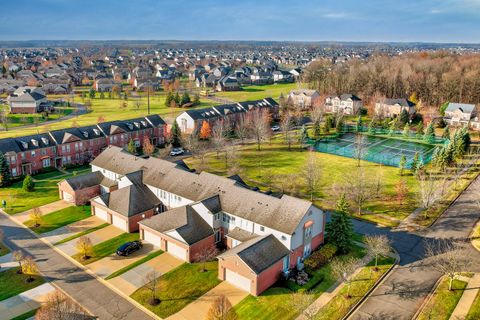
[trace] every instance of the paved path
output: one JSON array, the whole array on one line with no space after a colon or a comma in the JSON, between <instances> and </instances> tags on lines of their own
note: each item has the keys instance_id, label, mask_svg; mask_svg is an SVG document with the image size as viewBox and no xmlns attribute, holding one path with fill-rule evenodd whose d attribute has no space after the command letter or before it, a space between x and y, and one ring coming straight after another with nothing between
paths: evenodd
<instances>
[{"instance_id":1,"label":"paved path","mask_svg":"<svg viewBox=\"0 0 480 320\"><path fill-rule=\"evenodd\" d=\"M240 289L225 281L224 281L200 297L189 304L184 308L175 314L167 318L169 320L192 320L205 319L209 309L214 301L218 296L222 295L226 296L232 305L233 307L246 297L249 293L241 289Z\"/></svg>"},{"instance_id":2,"label":"paved path","mask_svg":"<svg viewBox=\"0 0 480 320\"><path fill-rule=\"evenodd\" d=\"M68 207L73 206L73 203L67 202L63 200L59 200L39 207L38 208L40 211L41 215L45 215L54 212ZM30 220L29 216L33 209L31 209L26 211L18 213L14 215L13 214L14 220L15 219L21 223L23 223L28 220Z\"/></svg>"},{"instance_id":3,"label":"paved path","mask_svg":"<svg viewBox=\"0 0 480 320\"><path fill-rule=\"evenodd\" d=\"M46 301L47 296L51 293L55 291L55 289L52 285L48 283L44 283L44 284L24 292L20 293L19 295L0 301L0 319L10 319L21 315L32 310L34 310L40 307L41 303Z\"/></svg>"},{"instance_id":4,"label":"paved path","mask_svg":"<svg viewBox=\"0 0 480 320\"><path fill-rule=\"evenodd\" d=\"M383 283L375 289L365 302L349 319L411 319L437 281L440 275L432 269L429 260L424 257L424 251L425 240L434 241L445 239L468 242L465 256L471 263L471 271L480 272L480 254L469 243L468 239L471 231L480 216L480 209L475 203L480 193L480 183L473 183L462 194L446 211L437 221L434 225L422 234L414 234L403 231L393 232L385 228L380 228L374 225L360 221L354 221L355 231L366 234L387 234L393 246L400 255L400 263ZM476 181L480 181L480 176Z\"/></svg>"},{"instance_id":5,"label":"paved path","mask_svg":"<svg viewBox=\"0 0 480 320\"><path fill-rule=\"evenodd\" d=\"M469 310L475 299L480 288L480 273L476 273L471 279L469 279L467 287L464 291L462 296L452 314L450 317L451 320L460 320L465 319L467 315Z\"/></svg>"},{"instance_id":6,"label":"paved path","mask_svg":"<svg viewBox=\"0 0 480 320\"><path fill-rule=\"evenodd\" d=\"M96 227L105 223L106 222L95 216L92 216L87 218L62 227L56 229L49 232L44 233L41 235L43 239L53 244L69 237L76 234Z\"/></svg>"},{"instance_id":7,"label":"paved path","mask_svg":"<svg viewBox=\"0 0 480 320\"><path fill-rule=\"evenodd\" d=\"M8 246L15 250L20 248L30 255L34 256L40 270L46 280L52 282L83 307L92 314L99 317L99 319L133 319L137 320L152 319L148 314L136 307L133 303L114 291L46 244L26 230L15 223L4 214L0 214L0 227L5 234L5 241Z\"/></svg>"}]
</instances>

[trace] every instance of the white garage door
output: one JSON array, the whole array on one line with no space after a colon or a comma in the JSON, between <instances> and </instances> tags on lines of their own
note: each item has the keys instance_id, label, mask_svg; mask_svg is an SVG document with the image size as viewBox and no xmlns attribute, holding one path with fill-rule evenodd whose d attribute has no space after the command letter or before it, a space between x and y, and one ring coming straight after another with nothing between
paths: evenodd
<instances>
[{"instance_id":1,"label":"white garage door","mask_svg":"<svg viewBox=\"0 0 480 320\"><path fill-rule=\"evenodd\" d=\"M187 260L186 257L186 249L183 248L171 242L167 242L167 252L168 252L174 256L185 261Z\"/></svg>"},{"instance_id":2,"label":"white garage door","mask_svg":"<svg viewBox=\"0 0 480 320\"><path fill-rule=\"evenodd\" d=\"M251 281L247 278L235 272L228 269L224 270L226 271L225 280L234 285L248 292L252 291L251 290Z\"/></svg>"},{"instance_id":3,"label":"white garage door","mask_svg":"<svg viewBox=\"0 0 480 320\"><path fill-rule=\"evenodd\" d=\"M73 196L70 194L64 191L62 191L62 199L66 201L73 202Z\"/></svg>"},{"instance_id":4,"label":"white garage door","mask_svg":"<svg viewBox=\"0 0 480 320\"><path fill-rule=\"evenodd\" d=\"M117 216L113 215L112 216L112 224L122 230L128 232L127 224L126 220L123 219Z\"/></svg>"},{"instance_id":5,"label":"white garage door","mask_svg":"<svg viewBox=\"0 0 480 320\"><path fill-rule=\"evenodd\" d=\"M108 222L109 222L109 213L104 210L97 207L95 207L94 212L97 217Z\"/></svg>"},{"instance_id":6,"label":"white garage door","mask_svg":"<svg viewBox=\"0 0 480 320\"><path fill-rule=\"evenodd\" d=\"M153 233L146 230L144 230L143 236L144 234L144 238L143 240L154 245L154 246L159 247L161 246L161 238Z\"/></svg>"}]
</instances>

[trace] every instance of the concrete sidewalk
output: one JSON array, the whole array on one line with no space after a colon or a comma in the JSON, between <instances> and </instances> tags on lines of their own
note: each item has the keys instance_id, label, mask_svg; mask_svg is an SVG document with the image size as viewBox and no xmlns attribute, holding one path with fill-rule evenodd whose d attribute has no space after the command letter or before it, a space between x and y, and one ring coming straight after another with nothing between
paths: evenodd
<instances>
[{"instance_id":1,"label":"concrete sidewalk","mask_svg":"<svg viewBox=\"0 0 480 320\"><path fill-rule=\"evenodd\" d=\"M39 308L42 302L44 302L48 295L56 290L50 283L45 283L41 285L30 290L24 292L16 296L0 301L0 319L10 319L21 315L32 310Z\"/></svg>"},{"instance_id":2,"label":"concrete sidewalk","mask_svg":"<svg viewBox=\"0 0 480 320\"><path fill-rule=\"evenodd\" d=\"M96 227L105 223L106 222L95 216L92 216L87 218L59 228L42 234L42 238L53 244L69 237L76 234L87 230Z\"/></svg>"},{"instance_id":3,"label":"concrete sidewalk","mask_svg":"<svg viewBox=\"0 0 480 320\"><path fill-rule=\"evenodd\" d=\"M467 315L469 310L473 303L479 291L480 287L480 273L476 273L473 277L469 279L467 286L464 291L460 300L459 301L450 317L451 320L460 320L465 319Z\"/></svg>"}]
</instances>

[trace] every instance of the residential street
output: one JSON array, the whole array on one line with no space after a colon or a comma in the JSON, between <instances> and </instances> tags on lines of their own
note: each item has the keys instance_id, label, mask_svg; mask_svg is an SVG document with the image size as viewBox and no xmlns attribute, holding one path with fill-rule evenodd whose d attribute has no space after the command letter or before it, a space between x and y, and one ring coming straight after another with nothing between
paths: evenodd
<instances>
[{"instance_id":1,"label":"residential street","mask_svg":"<svg viewBox=\"0 0 480 320\"><path fill-rule=\"evenodd\" d=\"M411 319L435 284L440 275L430 267L428 259L424 259L424 239L438 240L445 239L453 239L459 241L467 241L472 229L480 216L480 211L475 202L478 198L480 193L480 177L473 183L441 217L422 236L401 232L391 232L385 228L379 228L371 224L359 221L354 221L355 231L367 234L387 234L391 240L393 247L400 253L401 260L399 265L384 282L369 296L365 302L349 319ZM465 246L467 251L465 257L471 261L469 270L478 272L480 268L480 254L467 242Z\"/></svg>"},{"instance_id":2,"label":"residential street","mask_svg":"<svg viewBox=\"0 0 480 320\"><path fill-rule=\"evenodd\" d=\"M28 231L14 223L3 214L0 214L0 227L4 231L6 244L13 249L20 248L34 257L42 274L47 280L52 282L63 290L74 299L89 312L101 319L152 319L151 317L136 307L130 302L109 288L64 257L43 242L32 235Z\"/></svg>"}]
</instances>

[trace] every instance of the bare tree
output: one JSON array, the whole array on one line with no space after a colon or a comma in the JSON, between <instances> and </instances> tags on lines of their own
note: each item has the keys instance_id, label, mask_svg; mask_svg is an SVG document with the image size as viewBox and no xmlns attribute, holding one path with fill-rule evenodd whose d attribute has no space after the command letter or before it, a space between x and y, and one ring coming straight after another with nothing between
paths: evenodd
<instances>
[{"instance_id":1,"label":"bare tree","mask_svg":"<svg viewBox=\"0 0 480 320\"><path fill-rule=\"evenodd\" d=\"M354 156L356 160L357 158L357 167L360 167L361 163L361 161L364 157L368 149L367 150L367 145L366 136L365 136L361 134L357 133L355 137Z\"/></svg>"},{"instance_id":2,"label":"bare tree","mask_svg":"<svg viewBox=\"0 0 480 320\"><path fill-rule=\"evenodd\" d=\"M230 302L226 296L222 294L217 297L213 302L206 316L205 320L237 320L238 316L235 311Z\"/></svg>"},{"instance_id":3,"label":"bare tree","mask_svg":"<svg viewBox=\"0 0 480 320\"><path fill-rule=\"evenodd\" d=\"M314 151L309 151L307 156L306 161L301 171L301 175L306 183L307 189L310 195L310 201L313 201L314 197L314 193L318 191L320 185L321 179L321 169L320 164L318 160L317 155Z\"/></svg>"},{"instance_id":4,"label":"bare tree","mask_svg":"<svg viewBox=\"0 0 480 320\"><path fill-rule=\"evenodd\" d=\"M5 129L5 131L8 131L8 126L9 122L8 113L7 109L3 108L0 111L0 122L3 126Z\"/></svg>"},{"instance_id":5,"label":"bare tree","mask_svg":"<svg viewBox=\"0 0 480 320\"><path fill-rule=\"evenodd\" d=\"M374 256L375 260L375 268L377 271L378 264L378 260L379 256L387 256L390 252L391 249L390 242L387 236L386 235L368 236L369 235L365 236L365 243L367 246L368 251Z\"/></svg>"},{"instance_id":6,"label":"bare tree","mask_svg":"<svg viewBox=\"0 0 480 320\"><path fill-rule=\"evenodd\" d=\"M426 220L428 217L428 211L435 202L441 198L443 194L441 186L441 181L434 176L429 172L423 170L418 173L419 192L418 192L420 204L424 211L424 216Z\"/></svg>"},{"instance_id":7,"label":"bare tree","mask_svg":"<svg viewBox=\"0 0 480 320\"><path fill-rule=\"evenodd\" d=\"M48 295L46 301L38 310L35 315L35 320L83 320L88 318L86 312L78 305L59 291L57 290Z\"/></svg>"},{"instance_id":8,"label":"bare tree","mask_svg":"<svg viewBox=\"0 0 480 320\"><path fill-rule=\"evenodd\" d=\"M237 150L235 146L236 145L231 144L226 147L224 152L225 154L225 168L228 169L229 169L229 165L230 167L234 166L238 167L239 166L238 161L239 158Z\"/></svg>"},{"instance_id":9,"label":"bare tree","mask_svg":"<svg viewBox=\"0 0 480 320\"><path fill-rule=\"evenodd\" d=\"M426 257L432 260L431 267L435 270L441 273L449 279L449 284L448 288L451 292L453 282L460 273L466 271L469 264L468 254L465 251L460 245L452 241L430 241L425 243L425 249Z\"/></svg>"},{"instance_id":10,"label":"bare tree","mask_svg":"<svg viewBox=\"0 0 480 320\"><path fill-rule=\"evenodd\" d=\"M146 274L143 280L144 284L144 287L151 293L151 297L149 301L149 304L153 306L160 304L161 300L158 298L157 293L157 284L161 275L161 274L154 270L147 274Z\"/></svg>"},{"instance_id":11,"label":"bare tree","mask_svg":"<svg viewBox=\"0 0 480 320\"><path fill-rule=\"evenodd\" d=\"M198 156L200 146L200 142L198 138L195 134L189 134L191 135L184 136L182 139L183 142L184 140L184 147L191 153L192 157L196 158L197 154Z\"/></svg>"},{"instance_id":12,"label":"bare tree","mask_svg":"<svg viewBox=\"0 0 480 320\"><path fill-rule=\"evenodd\" d=\"M288 149L290 150L292 145L297 139L295 132L293 129L293 119L290 112L286 111L283 115L281 123L281 128L283 135L285 143L288 145Z\"/></svg>"},{"instance_id":13,"label":"bare tree","mask_svg":"<svg viewBox=\"0 0 480 320\"><path fill-rule=\"evenodd\" d=\"M355 204L358 209L358 214L361 215L364 204L373 196L374 192L375 185L371 178L366 175L364 169L361 167L356 168L358 169L345 176L344 192L350 200Z\"/></svg>"},{"instance_id":14,"label":"bare tree","mask_svg":"<svg viewBox=\"0 0 480 320\"><path fill-rule=\"evenodd\" d=\"M20 250L15 250L13 253L14 260L18 262L19 266L19 270L16 272L19 274L23 273L22 272L22 263L25 257L25 254Z\"/></svg>"},{"instance_id":15,"label":"bare tree","mask_svg":"<svg viewBox=\"0 0 480 320\"><path fill-rule=\"evenodd\" d=\"M297 318L303 318L307 320L314 320L318 311L314 308L309 308L315 300L315 295L310 292L302 292L298 291L291 294L289 299L287 302L288 307L295 313L301 315Z\"/></svg>"},{"instance_id":16,"label":"bare tree","mask_svg":"<svg viewBox=\"0 0 480 320\"><path fill-rule=\"evenodd\" d=\"M249 130L248 123L245 117L245 116L242 115L238 120L235 125L235 133L238 139L240 139L240 140L243 145L244 140L248 138L249 134Z\"/></svg>"},{"instance_id":17,"label":"bare tree","mask_svg":"<svg viewBox=\"0 0 480 320\"><path fill-rule=\"evenodd\" d=\"M258 109L250 114L249 120L249 125L251 133L255 140L257 145L257 150L260 151L261 146L262 142L266 140L270 136L271 130L269 124L269 117L268 112Z\"/></svg>"},{"instance_id":18,"label":"bare tree","mask_svg":"<svg viewBox=\"0 0 480 320\"><path fill-rule=\"evenodd\" d=\"M323 120L325 113L325 107L323 103L324 102L320 103L317 103L313 105L311 112L311 119L313 123L315 123L320 124Z\"/></svg>"},{"instance_id":19,"label":"bare tree","mask_svg":"<svg viewBox=\"0 0 480 320\"><path fill-rule=\"evenodd\" d=\"M224 147L226 142L225 133L225 129L223 121L217 121L214 125L212 129L212 134L211 139L215 149L217 158L219 158L219 154L222 150Z\"/></svg>"},{"instance_id":20,"label":"bare tree","mask_svg":"<svg viewBox=\"0 0 480 320\"><path fill-rule=\"evenodd\" d=\"M206 264L207 262L212 260L216 257L217 253L217 249L214 247L204 247L195 255L195 259L196 261L201 263L201 267L200 272L203 272L207 271L206 268Z\"/></svg>"},{"instance_id":21,"label":"bare tree","mask_svg":"<svg viewBox=\"0 0 480 320\"><path fill-rule=\"evenodd\" d=\"M91 252L93 247L92 243L89 237L85 236L81 236L76 242L75 246L79 253L82 257L83 260L88 260L90 257Z\"/></svg>"},{"instance_id":22,"label":"bare tree","mask_svg":"<svg viewBox=\"0 0 480 320\"><path fill-rule=\"evenodd\" d=\"M335 277L343 281L347 287L347 298L350 298L350 285L351 279L353 275L356 270L360 265L360 260L356 258L349 256L350 257L340 258L337 257L332 260L331 265L331 269Z\"/></svg>"},{"instance_id":23,"label":"bare tree","mask_svg":"<svg viewBox=\"0 0 480 320\"><path fill-rule=\"evenodd\" d=\"M35 228L39 226L42 220L42 215L40 209L37 207L36 207L32 209L29 214L29 217L33 224L34 229Z\"/></svg>"}]
</instances>

